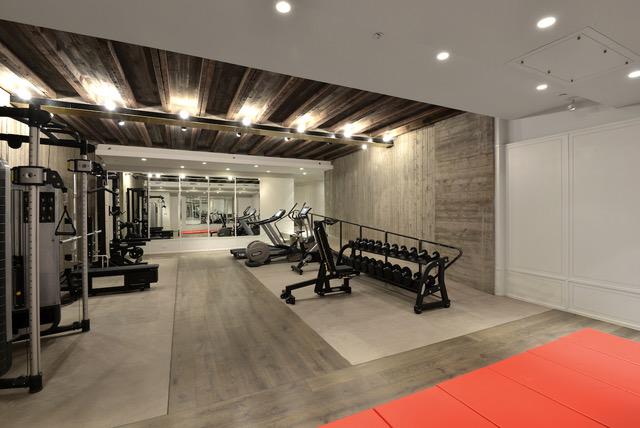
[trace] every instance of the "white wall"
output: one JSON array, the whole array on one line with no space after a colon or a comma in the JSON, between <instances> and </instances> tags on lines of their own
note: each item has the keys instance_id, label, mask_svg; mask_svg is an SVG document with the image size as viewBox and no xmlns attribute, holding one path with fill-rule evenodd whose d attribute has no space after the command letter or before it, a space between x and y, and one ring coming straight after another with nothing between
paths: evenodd
<instances>
[{"instance_id":1,"label":"white wall","mask_svg":"<svg viewBox=\"0 0 640 428\"><path fill-rule=\"evenodd\" d=\"M260 207L261 219L265 219L271 216L280 208L287 210L291 209L294 203L294 182L293 178L277 178L265 177L260 179ZM278 223L279 228L283 234L293 234L293 222L286 218Z\"/></svg>"},{"instance_id":2,"label":"white wall","mask_svg":"<svg viewBox=\"0 0 640 428\"><path fill-rule=\"evenodd\" d=\"M638 188L640 176L640 118L508 144L506 148L506 295L637 328L640 324L640 195Z\"/></svg>"},{"instance_id":3,"label":"white wall","mask_svg":"<svg viewBox=\"0 0 640 428\"><path fill-rule=\"evenodd\" d=\"M312 207L312 213L325 214L324 180L319 181L305 182L295 182L294 187L294 192L295 202L301 205L305 202Z\"/></svg>"}]
</instances>

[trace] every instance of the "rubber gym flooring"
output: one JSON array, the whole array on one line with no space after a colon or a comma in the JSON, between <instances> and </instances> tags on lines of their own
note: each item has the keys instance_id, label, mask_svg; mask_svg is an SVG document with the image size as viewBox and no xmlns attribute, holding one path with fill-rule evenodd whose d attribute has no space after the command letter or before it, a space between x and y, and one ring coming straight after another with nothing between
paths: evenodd
<instances>
[{"instance_id":1,"label":"rubber gym flooring","mask_svg":"<svg viewBox=\"0 0 640 428\"><path fill-rule=\"evenodd\" d=\"M89 335L78 335L54 340L66 346L52 346L44 350L47 384L43 392L32 396L0 395L0 411L4 427L27 422L31 426L66 426L107 427L115 425L161 427L307 427L318 426L430 387L453 377L486 366L580 329L588 327L640 341L640 332L572 314L551 310L440 342L359 364L352 365L246 269L225 252L207 252L152 258L160 267L161 283L151 291L131 294L125 301L121 296L105 297L94 305L94 316L102 320ZM98 339L105 345L93 349L89 344ZM74 366L82 367L81 372L65 369Z\"/></svg>"}]
</instances>

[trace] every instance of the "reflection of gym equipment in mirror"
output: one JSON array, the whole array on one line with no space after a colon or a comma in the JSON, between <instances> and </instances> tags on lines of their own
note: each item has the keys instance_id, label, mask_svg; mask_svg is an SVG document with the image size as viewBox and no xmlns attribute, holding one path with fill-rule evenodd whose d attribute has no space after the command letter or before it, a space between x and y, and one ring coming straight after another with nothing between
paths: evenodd
<instances>
[{"instance_id":1,"label":"reflection of gym equipment in mirror","mask_svg":"<svg viewBox=\"0 0 640 428\"><path fill-rule=\"evenodd\" d=\"M135 186L148 189L148 209L149 239L221 237L255 235L260 233L259 226L251 226L247 223L259 220L259 197L260 183L258 179L250 178L218 177L187 175L175 176L158 173L132 173L131 176L139 176L146 179L146 186L137 181ZM242 213L236 216L236 207L246 207Z\"/></svg>"}]
</instances>

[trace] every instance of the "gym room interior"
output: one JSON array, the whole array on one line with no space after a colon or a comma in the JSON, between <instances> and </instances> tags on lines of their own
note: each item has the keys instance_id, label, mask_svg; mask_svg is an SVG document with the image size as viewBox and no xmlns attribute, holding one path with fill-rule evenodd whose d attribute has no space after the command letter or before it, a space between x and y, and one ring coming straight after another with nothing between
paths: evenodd
<instances>
[{"instance_id":1,"label":"gym room interior","mask_svg":"<svg viewBox=\"0 0 640 428\"><path fill-rule=\"evenodd\" d=\"M315 427L338 428L480 427L640 427L640 63L640 2L628 0L453 0L273 0L165 1L1 0L0 19L0 427Z\"/></svg>"}]
</instances>

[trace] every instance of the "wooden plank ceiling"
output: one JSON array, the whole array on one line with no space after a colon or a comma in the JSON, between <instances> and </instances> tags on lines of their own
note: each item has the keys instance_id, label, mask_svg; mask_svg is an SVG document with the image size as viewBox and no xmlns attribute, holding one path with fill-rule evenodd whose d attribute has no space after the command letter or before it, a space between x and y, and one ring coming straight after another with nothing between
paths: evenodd
<instances>
[{"instance_id":1,"label":"wooden plank ceiling","mask_svg":"<svg viewBox=\"0 0 640 428\"><path fill-rule=\"evenodd\" d=\"M461 113L457 110L231 64L172 52L0 20L0 75L10 73L29 82L42 93L35 95L58 99L72 99L99 104L105 96L115 99L120 106L155 110L175 113L184 109L197 116L226 118L236 120L250 115L254 123L270 123L294 127L304 120L307 129L318 129L340 133L348 124L354 133L377 137L387 134L394 136L429 125ZM341 144L277 138L248 134L237 137L235 133L193 129L183 132L179 127L130 122L121 127L113 120L64 116L63 120L90 139L100 143L132 145L203 151L326 160L336 159L360 148ZM0 79L0 86L11 93L4 79Z\"/></svg>"}]
</instances>

